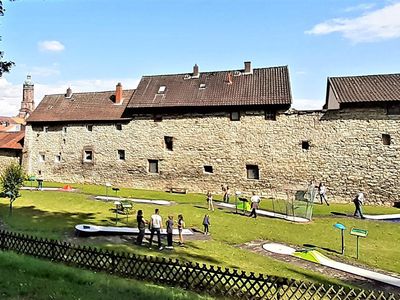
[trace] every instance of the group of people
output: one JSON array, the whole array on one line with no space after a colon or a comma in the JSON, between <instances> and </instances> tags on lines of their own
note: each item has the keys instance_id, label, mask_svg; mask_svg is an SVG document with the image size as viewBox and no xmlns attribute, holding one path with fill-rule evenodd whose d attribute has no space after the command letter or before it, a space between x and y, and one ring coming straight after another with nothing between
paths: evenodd
<instances>
[{"instance_id":1,"label":"group of people","mask_svg":"<svg viewBox=\"0 0 400 300\"><path fill-rule=\"evenodd\" d=\"M151 217L149 222L144 218L142 210L138 210L137 217L137 221L139 232L136 241L136 245L143 245L143 240L145 233L146 226L148 225L150 230L150 236L149 247L151 250L154 235L157 235L158 248L162 251L163 247L161 241L161 229L163 229L163 221L158 208L157 208ZM167 220L165 224L167 233L167 244L166 249L173 249L173 230L175 223L172 215L169 215ZM179 237L179 246L184 244L182 232L185 226L183 215L179 213L177 223L176 221Z\"/></svg>"}]
</instances>

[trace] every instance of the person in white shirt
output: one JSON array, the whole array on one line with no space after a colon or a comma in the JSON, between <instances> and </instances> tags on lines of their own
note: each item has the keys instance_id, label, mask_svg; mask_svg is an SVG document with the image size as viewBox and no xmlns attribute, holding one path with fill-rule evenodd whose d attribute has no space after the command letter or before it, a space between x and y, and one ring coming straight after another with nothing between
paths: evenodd
<instances>
[{"instance_id":1,"label":"person in white shirt","mask_svg":"<svg viewBox=\"0 0 400 300\"><path fill-rule=\"evenodd\" d=\"M362 212L362 206L364 203L365 198L363 193L361 192L359 192L356 197L355 197L353 201L355 205L355 209L354 216L356 217L360 217L361 219L365 219Z\"/></svg>"},{"instance_id":2,"label":"person in white shirt","mask_svg":"<svg viewBox=\"0 0 400 300\"><path fill-rule=\"evenodd\" d=\"M327 200L326 193L326 188L323 182L322 181L319 185L318 189L321 203L322 205L324 200L327 205L328 207L329 205L329 204Z\"/></svg>"},{"instance_id":3,"label":"person in white shirt","mask_svg":"<svg viewBox=\"0 0 400 300\"><path fill-rule=\"evenodd\" d=\"M251 208L252 208L251 212L249 216L250 217L256 218L257 216L256 210L259 208L259 204L261 200L260 196L256 195L256 194L254 191L253 194L250 200L251 202Z\"/></svg>"},{"instance_id":4,"label":"person in white shirt","mask_svg":"<svg viewBox=\"0 0 400 300\"><path fill-rule=\"evenodd\" d=\"M157 234L158 244L159 251L163 249L161 242L161 232L160 232L162 228L162 218L159 214L159 209L155 209L155 213L151 216L151 220L150 229L151 233L150 237L149 248L151 249L153 238L155 232Z\"/></svg>"}]
</instances>

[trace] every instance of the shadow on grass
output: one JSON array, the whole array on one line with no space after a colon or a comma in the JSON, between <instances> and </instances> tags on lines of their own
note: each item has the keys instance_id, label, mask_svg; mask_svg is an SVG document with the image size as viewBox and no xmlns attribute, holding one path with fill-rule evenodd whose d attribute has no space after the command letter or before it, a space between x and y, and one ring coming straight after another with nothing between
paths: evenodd
<instances>
[{"instance_id":1,"label":"shadow on grass","mask_svg":"<svg viewBox=\"0 0 400 300\"><path fill-rule=\"evenodd\" d=\"M38 209L34 206L18 207L14 207L11 216L9 213L9 206L4 204L0 204L0 215L6 225L6 228L12 231L28 234L36 234L43 236L49 236L53 237L62 235L68 232L78 224L91 222L91 221L95 220L98 213L80 213L58 212L51 212Z\"/></svg>"},{"instance_id":2,"label":"shadow on grass","mask_svg":"<svg viewBox=\"0 0 400 300\"><path fill-rule=\"evenodd\" d=\"M339 212L330 211L332 212L329 212L333 215L338 216L350 217L351 216L345 213Z\"/></svg>"},{"instance_id":3,"label":"shadow on grass","mask_svg":"<svg viewBox=\"0 0 400 300\"><path fill-rule=\"evenodd\" d=\"M324 247L320 247L312 244L303 244L304 247L311 249L320 249L324 250L328 252L339 254L340 254L342 253L336 250Z\"/></svg>"}]
</instances>

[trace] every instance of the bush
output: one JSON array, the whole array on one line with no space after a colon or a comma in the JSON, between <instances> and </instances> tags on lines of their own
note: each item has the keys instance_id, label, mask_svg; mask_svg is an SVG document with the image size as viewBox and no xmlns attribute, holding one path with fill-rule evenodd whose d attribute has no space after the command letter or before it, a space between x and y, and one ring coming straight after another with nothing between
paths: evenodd
<instances>
[{"instance_id":1,"label":"bush","mask_svg":"<svg viewBox=\"0 0 400 300\"><path fill-rule=\"evenodd\" d=\"M7 167L1 175L0 180L1 185L3 194L10 198L10 210L12 210L12 204L16 199L16 198L20 196L19 191L23 184L25 176L24 172L21 166L18 164L13 163Z\"/></svg>"}]
</instances>

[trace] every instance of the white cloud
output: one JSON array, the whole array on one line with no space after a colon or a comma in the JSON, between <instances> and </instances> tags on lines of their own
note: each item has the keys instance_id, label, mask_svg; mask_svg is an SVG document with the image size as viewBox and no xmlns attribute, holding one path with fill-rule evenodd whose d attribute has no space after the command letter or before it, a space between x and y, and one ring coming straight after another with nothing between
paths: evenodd
<instances>
[{"instance_id":1,"label":"white cloud","mask_svg":"<svg viewBox=\"0 0 400 300\"><path fill-rule=\"evenodd\" d=\"M41 51L56 52L60 52L64 50L65 48L65 47L61 42L57 41L40 41L38 44L39 50Z\"/></svg>"},{"instance_id":2,"label":"white cloud","mask_svg":"<svg viewBox=\"0 0 400 300\"><path fill-rule=\"evenodd\" d=\"M324 101L320 100L312 99L293 99L292 107L298 110L321 110L324 104Z\"/></svg>"},{"instance_id":3,"label":"white cloud","mask_svg":"<svg viewBox=\"0 0 400 300\"><path fill-rule=\"evenodd\" d=\"M56 67L32 67L31 71L29 72L28 73L35 77L35 76L42 77L48 77L58 75L60 75L60 70Z\"/></svg>"},{"instance_id":4,"label":"white cloud","mask_svg":"<svg viewBox=\"0 0 400 300\"><path fill-rule=\"evenodd\" d=\"M341 33L346 38L356 43L363 42L373 42L383 40L398 38L400 37L400 3L397 2L380 9L366 13L363 15L352 19L348 18L339 18L330 20L317 24L310 30L305 32L308 34L317 35L325 35L336 32Z\"/></svg>"},{"instance_id":5,"label":"white cloud","mask_svg":"<svg viewBox=\"0 0 400 300\"><path fill-rule=\"evenodd\" d=\"M124 78L100 80L81 80L65 82L60 82L53 84L43 84L36 82L33 76L34 85L34 92L35 104L38 105L45 95L65 93L67 88L70 86L73 92L109 91L114 90L117 83L121 82L124 89L135 89L139 81L139 79ZM18 114L22 98L22 83L14 84L7 81L5 77L1 77L0 80L0 116L14 116Z\"/></svg>"}]
</instances>

